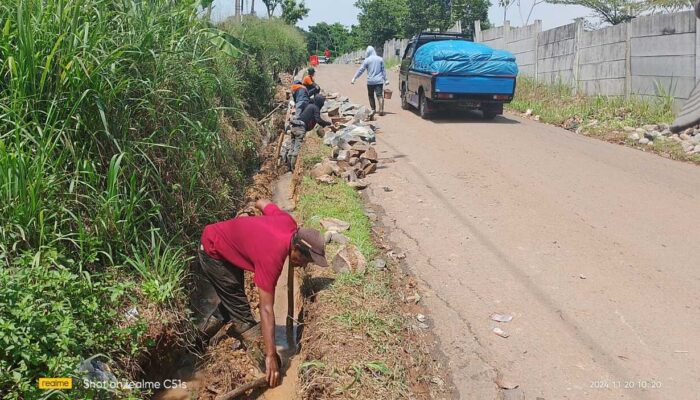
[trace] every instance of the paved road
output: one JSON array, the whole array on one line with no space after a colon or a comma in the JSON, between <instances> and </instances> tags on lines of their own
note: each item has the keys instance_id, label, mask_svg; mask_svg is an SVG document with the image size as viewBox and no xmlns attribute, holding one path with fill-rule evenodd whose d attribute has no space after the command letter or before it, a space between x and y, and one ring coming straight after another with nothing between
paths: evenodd
<instances>
[{"instance_id":1,"label":"paved road","mask_svg":"<svg viewBox=\"0 0 700 400\"><path fill-rule=\"evenodd\" d=\"M463 399L498 399L497 376L519 385L527 399L700 399L700 168L574 134L564 130L506 115L489 124L474 116L423 121L414 113L401 110L398 98L387 103L390 114L378 120L382 130L377 143L382 158L395 160L371 177L370 198L386 210L385 222L394 229L390 239L406 250L411 268L423 284L431 321L448 361L453 380ZM323 88L350 96L356 102L367 103L365 85L349 83L356 66L321 66L317 78ZM489 315L495 311L515 315L511 323L498 325L511 336L506 339L496 336ZM391 78L394 90L398 80L395 73Z\"/></svg>"}]
</instances>

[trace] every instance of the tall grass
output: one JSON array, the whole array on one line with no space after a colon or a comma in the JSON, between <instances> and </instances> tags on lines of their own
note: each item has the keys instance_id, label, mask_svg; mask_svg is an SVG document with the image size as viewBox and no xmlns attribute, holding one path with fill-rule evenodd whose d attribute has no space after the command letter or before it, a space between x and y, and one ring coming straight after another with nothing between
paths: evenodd
<instances>
[{"instance_id":1,"label":"tall grass","mask_svg":"<svg viewBox=\"0 0 700 400\"><path fill-rule=\"evenodd\" d=\"M269 93L273 90L272 69L264 65L255 50L234 59L211 40L212 29L197 18L195 0L5 0L0 3L0 350L0 395L4 399L38 398L37 377L72 375L79 361L99 352L120 359L141 353L149 343L143 340L148 321L127 325L123 311L145 299L154 304L182 303L182 278L195 241L204 223L228 216L243 191L246 177L257 168L256 133L246 121L246 113L260 114L269 108L269 100L247 101L250 91Z\"/></svg>"},{"instance_id":2,"label":"tall grass","mask_svg":"<svg viewBox=\"0 0 700 400\"><path fill-rule=\"evenodd\" d=\"M562 84L547 85L537 82L530 78L523 77L518 80L516 96L510 107L521 112L532 110L534 115L539 115L544 122L560 125L573 118L579 120L582 126L586 126L594 121L596 122L588 128L606 130L621 129L626 126L638 127L647 124L670 123L673 119L673 96L663 95L653 98L631 97L627 98L620 96L584 96L575 94L570 86Z\"/></svg>"}]
</instances>

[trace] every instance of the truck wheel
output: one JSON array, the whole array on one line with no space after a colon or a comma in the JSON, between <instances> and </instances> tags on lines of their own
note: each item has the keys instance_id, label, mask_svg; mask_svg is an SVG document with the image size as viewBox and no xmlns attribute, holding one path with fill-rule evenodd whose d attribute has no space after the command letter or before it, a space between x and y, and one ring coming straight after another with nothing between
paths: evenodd
<instances>
[{"instance_id":1,"label":"truck wheel","mask_svg":"<svg viewBox=\"0 0 700 400\"><path fill-rule=\"evenodd\" d=\"M429 106L429 101L425 96L423 91L422 90L419 94L419 113L422 119L429 119L430 117Z\"/></svg>"},{"instance_id":2,"label":"truck wheel","mask_svg":"<svg viewBox=\"0 0 700 400\"><path fill-rule=\"evenodd\" d=\"M503 114L503 105L501 104L494 104L496 105L492 105L484 106L482 108L482 112L485 120L492 120L497 116Z\"/></svg>"},{"instance_id":3,"label":"truck wheel","mask_svg":"<svg viewBox=\"0 0 700 400\"><path fill-rule=\"evenodd\" d=\"M401 108L404 110L409 110L410 106L407 100L407 92L405 88L404 87L401 91Z\"/></svg>"}]
</instances>

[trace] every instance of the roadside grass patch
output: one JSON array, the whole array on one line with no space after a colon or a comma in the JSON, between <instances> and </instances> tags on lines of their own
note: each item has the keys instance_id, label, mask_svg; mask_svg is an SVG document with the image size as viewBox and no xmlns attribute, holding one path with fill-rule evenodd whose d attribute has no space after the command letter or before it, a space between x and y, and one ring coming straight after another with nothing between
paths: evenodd
<instances>
[{"instance_id":1,"label":"roadside grass patch","mask_svg":"<svg viewBox=\"0 0 700 400\"><path fill-rule=\"evenodd\" d=\"M388 259L388 270L378 271L369 266L365 272L351 272L336 274L330 269L314 268L304 272L302 291L307 295L304 316L304 336L302 340L302 363L299 369L302 399L374 399L435 398L425 382L430 382L433 363L416 327L411 325L411 317L405 313L404 304L400 297L399 269ZM344 234L358 247L369 263L379 252L372 230L372 223L365 214L363 202L356 190L341 182L333 184L320 184L306 176L302 181L296 211L298 219L306 226L320 229L319 220L328 216L349 222L352 226ZM303 165L308 169L330 150L314 135L309 135L305 141L302 158ZM340 246L330 244L327 248L327 257L331 261Z\"/></svg>"},{"instance_id":2,"label":"roadside grass patch","mask_svg":"<svg viewBox=\"0 0 700 400\"><path fill-rule=\"evenodd\" d=\"M525 112L529 109L533 111L533 115L539 115L544 122L556 125L563 125L573 118L579 118L578 126L583 127L584 131L590 131L594 133L599 131L621 129L627 126L638 127L648 124L671 123L674 117L673 108L673 98L669 96L663 96L651 99L646 99L639 97L626 98L622 96L586 96L574 94L572 88L563 84L547 85L526 77L518 78L515 98L509 107L519 112Z\"/></svg>"},{"instance_id":3,"label":"roadside grass patch","mask_svg":"<svg viewBox=\"0 0 700 400\"><path fill-rule=\"evenodd\" d=\"M532 115L538 115L543 122L559 126L563 128L611 142L651 151L668 158L700 164L700 154L688 154L683 151L681 145L673 140L655 140L653 146L644 146L628 138L623 128L628 127L636 128L653 124L670 124L675 116L673 110L674 98L668 95L653 98L614 96L586 96L574 94L572 88L563 84L549 85L537 82L529 77L518 78L515 100L507 106L512 110L522 113L532 110Z\"/></svg>"}]
</instances>

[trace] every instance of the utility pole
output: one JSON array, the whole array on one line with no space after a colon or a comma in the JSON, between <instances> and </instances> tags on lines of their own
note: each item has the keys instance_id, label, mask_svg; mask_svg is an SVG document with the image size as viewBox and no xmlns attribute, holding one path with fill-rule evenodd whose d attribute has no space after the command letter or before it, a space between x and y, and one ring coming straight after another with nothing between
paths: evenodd
<instances>
[{"instance_id":1,"label":"utility pole","mask_svg":"<svg viewBox=\"0 0 700 400\"><path fill-rule=\"evenodd\" d=\"M255 8L255 0L251 0L251 10L250 14L252 15L256 15Z\"/></svg>"},{"instance_id":2,"label":"utility pole","mask_svg":"<svg viewBox=\"0 0 700 400\"><path fill-rule=\"evenodd\" d=\"M242 0L235 0L234 5L235 10L234 13L235 17L240 17L241 15L241 4Z\"/></svg>"}]
</instances>

